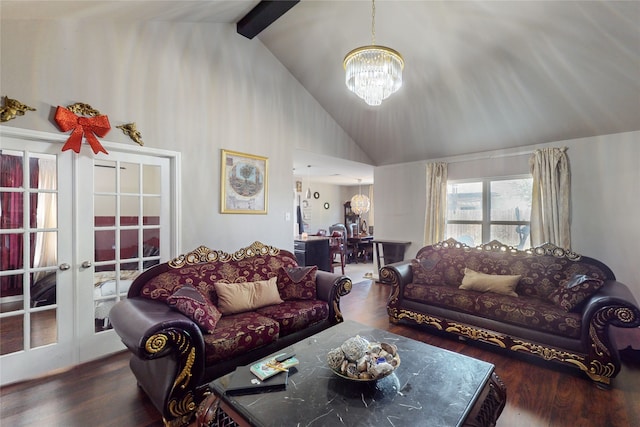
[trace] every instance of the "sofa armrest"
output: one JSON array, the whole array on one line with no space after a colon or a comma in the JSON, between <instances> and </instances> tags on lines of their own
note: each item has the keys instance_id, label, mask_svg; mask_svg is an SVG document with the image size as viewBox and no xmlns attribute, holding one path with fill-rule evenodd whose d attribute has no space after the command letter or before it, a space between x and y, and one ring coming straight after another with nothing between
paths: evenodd
<instances>
[{"instance_id":1,"label":"sofa armrest","mask_svg":"<svg viewBox=\"0 0 640 427\"><path fill-rule=\"evenodd\" d=\"M599 290L587 300L582 310L582 321L584 325L591 325L595 320L596 324L595 327L600 328L610 325L625 328L636 327L640 326L640 311L633 295L627 286L620 282L613 280L607 280ZM589 334L588 330L583 329L582 335L584 339Z\"/></svg>"},{"instance_id":2,"label":"sofa armrest","mask_svg":"<svg viewBox=\"0 0 640 427\"><path fill-rule=\"evenodd\" d=\"M352 288L352 283L350 278L346 276L319 270L316 273L316 291L318 299L325 301L329 304L329 320L333 323L339 323L343 321L343 316L340 307L340 298L348 294Z\"/></svg>"},{"instance_id":3,"label":"sofa armrest","mask_svg":"<svg viewBox=\"0 0 640 427\"><path fill-rule=\"evenodd\" d=\"M411 268L411 260L407 260L385 265L381 270L381 279L387 280L388 278L391 283L393 280L391 276L395 275L398 285L402 287L412 282L413 278L413 272Z\"/></svg>"},{"instance_id":4,"label":"sofa armrest","mask_svg":"<svg viewBox=\"0 0 640 427\"><path fill-rule=\"evenodd\" d=\"M624 328L640 327L640 310L632 294L625 284L613 280L607 280L599 290L588 299L582 310L582 327L581 340L592 361L589 369L593 378L592 374L599 375L610 378L614 377L620 371L620 361L618 351L610 335L609 326L614 326Z\"/></svg>"},{"instance_id":5,"label":"sofa armrest","mask_svg":"<svg viewBox=\"0 0 640 427\"><path fill-rule=\"evenodd\" d=\"M170 307L166 303L139 297L133 297L118 302L110 311L110 321L125 345L134 355L131 366L139 385L146 391L165 419L183 419L190 416L196 400L193 390L201 383L204 377L204 341L201 331L193 321Z\"/></svg>"},{"instance_id":6,"label":"sofa armrest","mask_svg":"<svg viewBox=\"0 0 640 427\"><path fill-rule=\"evenodd\" d=\"M204 343L201 331L193 321L178 311L173 309L163 302L152 300L142 297L133 297L118 302L112 309L110 313L110 320L125 346L138 357L144 359L151 359L165 356L170 349L166 347L160 348L148 342L151 338L170 330L182 331L189 336L197 350L204 350Z\"/></svg>"},{"instance_id":7,"label":"sofa armrest","mask_svg":"<svg viewBox=\"0 0 640 427\"><path fill-rule=\"evenodd\" d=\"M413 274L410 260L406 260L386 265L380 271L380 280L384 283L390 284L391 289L387 306L387 312L391 321L394 322L398 321L400 317L400 302L406 285L412 282L413 278Z\"/></svg>"}]
</instances>

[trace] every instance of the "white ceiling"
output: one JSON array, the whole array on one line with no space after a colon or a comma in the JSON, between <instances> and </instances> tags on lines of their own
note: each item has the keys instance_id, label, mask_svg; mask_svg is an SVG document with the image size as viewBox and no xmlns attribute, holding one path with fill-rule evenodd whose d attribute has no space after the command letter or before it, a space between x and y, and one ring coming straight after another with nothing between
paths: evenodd
<instances>
[{"instance_id":1,"label":"white ceiling","mask_svg":"<svg viewBox=\"0 0 640 427\"><path fill-rule=\"evenodd\" d=\"M640 1L424 1L376 0L376 43L394 48L402 54L406 62L403 87L379 107L370 107L345 88L342 61L348 50L371 43L371 1L303 0L256 37L267 47L378 166L613 133L640 130ZM236 22L257 4L257 0L206 1L46 1L42 2L1 0L2 19L23 18L102 18L196 22ZM365 182L372 179L372 167L296 152L294 166L296 175L309 164L318 167L317 175L338 183L356 183L359 177ZM323 173L320 164L333 166Z\"/></svg>"}]
</instances>

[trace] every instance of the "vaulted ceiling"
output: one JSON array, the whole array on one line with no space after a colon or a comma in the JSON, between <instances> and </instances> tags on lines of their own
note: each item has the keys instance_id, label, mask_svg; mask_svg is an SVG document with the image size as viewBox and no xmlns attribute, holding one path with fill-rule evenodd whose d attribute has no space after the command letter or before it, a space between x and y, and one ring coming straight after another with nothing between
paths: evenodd
<instances>
[{"instance_id":1,"label":"vaulted ceiling","mask_svg":"<svg viewBox=\"0 0 640 427\"><path fill-rule=\"evenodd\" d=\"M378 107L370 107L346 89L342 61L348 50L371 43L371 2L367 0L302 0L260 33L254 40L263 43L378 166L599 135L640 130L640 1L424 1L376 0L376 43L394 48L402 54L406 63L402 88ZM18 2L2 0L2 18L16 15L52 18L68 16L71 11L80 16L102 15L132 19L192 22L237 22L258 4L257 0L142 1ZM310 163L311 159L296 159L298 169Z\"/></svg>"}]
</instances>

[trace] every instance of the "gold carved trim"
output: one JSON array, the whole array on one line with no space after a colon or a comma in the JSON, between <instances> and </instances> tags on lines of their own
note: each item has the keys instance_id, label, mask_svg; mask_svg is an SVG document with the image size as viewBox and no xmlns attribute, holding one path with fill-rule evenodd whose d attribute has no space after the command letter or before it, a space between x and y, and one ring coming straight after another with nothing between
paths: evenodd
<instances>
[{"instance_id":1,"label":"gold carved trim","mask_svg":"<svg viewBox=\"0 0 640 427\"><path fill-rule=\"evenodd\" d=\"M101 115L100 111L92 107L88 104L84 103L75 103L66 107L66 108L76 114L80 115L93 117Z\"/></svg>"},{"instance_id":2,"label":"gold carved trim","mask_svg":"<svg viewBox=\"0 0 640 427\"><path fill-rule=\"evenodd\" d=\"M615 374L615 366L610 362L606 364L602 364L599 360L592 360L590 364L590 368L584 371L592 380L606 384L610 384L611 377Z\"/></svg>"},{"instance_id":3,"label":"gold carved trim","mask_svg":"<svg viewBox=\"0 0 640 427\"><path fill-rule=\"evenodd\" d=\"M443 330L443 328L441 320L437 318L419 313L402 309L398 310L392 310L394 318L398 320L405 319L409 319L420 324L425 324L430 325L434 327L439 330Z\"/></svg>"},{"instance_id":4,"label":"gold carved trim","mask_svg":"<svg viewBox=\"0 0 640 427\"><path fill-rule=\"evenodd\" d=\"M523 351L531 353L550 361L558 361L574 365L583 371L594 381L606 384L610 384L610 380L615 372L615 366L610 362L604 364L598 360L589 360L585 366L586 358L577 354L563 351L519 340L514 340L515 345L510 348L514 351Z\"/></svg>"},{"instance_id":5,"label":"gold carved trim","mask_svg":"<svg viewBox=\"0 0 640 427\"><path fill-rule=\"evenodd\" d=\"M167 407L170 414L175 418L169 421L164 419L165 426L180 426L185 425L185 420L188 422L196 408L193 392L190 390L183 394L185 389L187 389L192 378L192 369L195 363L196 357L196 349L192 346L191 341L189 336L181 331L170 330L166 332L155 334L148 338L145 344L145 349L150 355L154 356L165 350L170 343L175 347L179 354L177 359L179 366L183 365L178 374L169 393L169 400ZM181 392L176 394L176 390L183 390Z\"/></svg>"},{"instance_id":6,"label":"gold carved trim","mask_svg":"<svg viewBox=\"0 0 640 427\"><path fill-rule=\"evenodd\" d=\"M174 383L174 388L178 386L183 389L185 388L192 376L192 368L194 364L195 358L195 348L191 347L189 351L189 355L187 357L185 365L177 377Z\"/></svg>"},{"instance_id":7,"label":"gold carved trim","mask_svg":"<svg viewBox=\"0 0 640 427\"><path fill-rule=\"evenodd\" d=\"M168 404L168 408L170 413L178 419L186 417L190 419L197 406L194 400L193 394L190 390L186 395L183 396L181 400L171 399Z\"/></svg>"},{"instance_id":8,"label":"gold carved trim","mask_svg":"<svg viewBox=\"0 0 640 427\"><path fill-rule=\"evenodd\" d=\"M272 246L264 245L263 243L256 241L249 246L238 250L232 254L227 253L221 250L213 250L205 246L200 246L192 251L177 257L170 261L168 265L173 268L179 268L188 265L193 265L201 263L218 261L221 262L228 262L232 260L237 261L258 256L271 255L277 255L281 249Z\"/></svg>"},{"instance_id":9,"label":"gold carved trim","mask_svg":"<svg viewBox=\"0 0 640 427\"><path fill-rule=\"evenodd\" d=\"M571 251L567 249L562 248L550 243L545 243L537 247L528 249L525 252L536 255L547 255L552 256L556 258L566 258L572 261L577 261L581 259L581 255Z\"/></svg>"},{"instance_id":10,"label":"gold carved trim","mask_svg":"<svg viewBox=\"0 0 640 427\"><path fill-rule=\"evenodd\" d=\"M514 351L525 351L540 356L546 360L555 360L572 363L579 366L581 369L586 370L586 366L584 364L585 358L576 354L547 347L520 340L513 340L514 344L510 349Z\"/></svg>"},{"instance_id":11,"label":"gold carved trim","mask_svg":"<svg viewBox=\"0 0 640 427\"><path fill-rule=\"evenodd\" d=\"M163 416L163 423L165 427L183 427L188 426L193 416L192 412L187 414L180 416L171 420L166 420Z\"/></svg>"},{"instance_id":12,"label":"gold carved trim","mask_svg":"<svg viewBox=\"0 0 640 427\"><path fill-rule=\"evenodd\" d=\"M167 335L163 334L155 334L148 338L145 344L145 349L148 353L153 354L159 353L165 348L168 341Z\"/></svg>"},{"instance_id":13,"label":"gold carved trim","mask_svg":"<svg viewBox=\"0 0 640 427\"><path fill-rule=\"evenodd\" d=\"M628 307L612 306L600 309L593 317L589 326L589 333L592 343L593 350L598 357L610 357L610 353L609 348L602 342L602 338L607 339L608 326L611 324L618 326L610 320L614 319L620 323L620 326L629 325L630 328L639 321L632 309Z\"/></svg>"},{"instance_id":14,"label":"gold carved trim","mask_svg":"<svg viewBox=\"0 0 640 427\"><path fill-rule=\"evenodd\" d=\"M506 348L505 337L501 335L495 334L485 330L479 329L465 325L458 324L454 323L449 323L449 325L445 331L450 332L456 333L460 335L465 336L477 341L483 341L487 342L492 343L502 348Z\"/></svg>"},{"instance_id":15,"label":"gold carved trim","mask_svg":"<svg viewBox=\"0 0 640 427\"><path fill-rule=\"evenodd\" d=\"M572 261L577 261L581 259L581 255L566 249L557 246L551 243L545 243L537 247L533 247L525 250L520 250L515 247L504 244L497 240L492 241L475 247L471 247L452 238L437 243L432 246L434 250L443 250L452 248L461 249L468 252L476 250L481 251L488 252L507 253L512 254L523 253L540 256L547 255L557 258L566 258Z\"/></svg>"},{"instance_id":16,"label":"gold carved trim","mask_svg":"<svg viewBox=\"0 0 640 427\"><path fill-rule=\"evenodd\" d=\"M462 249L466 251L472 250L472 248L467 245L452 238L437 243L432 246L434 250L441 250L453 248L458 249Z\"/></svg>"},{"instance_id":17,"label":"gold carved trim","mask_svg":"<svg viewBox=\"0 0 640 427\"><path fill-rule=\"evenodd\" d=\"M188 265L192 265L207 262L213 262L219 260L230 259L230 256L224 252L219 250L212 250L205 246L199 246L199 247L190 252L179 256L168 262L168 265L173 268L179 268Z\"/></svg>"},{"instance_id":18,"label":"gold carved trim","mask_svg":"<svg viewBox=\"0 0 640 427\"><path fill-rule=\"evenodd\" d=\"M272 246L265 245L258 241L256 241L248 247L237 250L232 256L233 260L237 261L248 258L259 256L269 255L273 256L277 255L280 251L280 249Z\"/></svg>"},{"instance_id":19,"label":"gold carved trim","mask_svg":"<svg viewBox=\"0 0 640 427\"><path fill-rule=\"evenodd\" d=\"M348 278L344 278L338 286L334 297L332 303L335 315L335 320L338 324L344 320L342 313L340 309L340 298L350 293L352 289L352 281Z\"/></svg>"}]
</instances>

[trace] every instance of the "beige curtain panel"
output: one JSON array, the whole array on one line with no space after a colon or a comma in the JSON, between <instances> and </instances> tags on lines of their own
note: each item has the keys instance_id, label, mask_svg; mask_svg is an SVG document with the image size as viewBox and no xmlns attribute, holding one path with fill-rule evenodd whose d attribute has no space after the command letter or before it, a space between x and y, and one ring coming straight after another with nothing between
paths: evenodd
<instances>
[{"instance_id":1,"label":"beige curtain panel","mask_svg":"<svg viewBox=\"0 0 640 427\"><path fill-rule=\"evenodd\" d=\"M430 245L444 240L446 226L447 192L447 163L441 162L429 163L426 166L426 200L425 221L424 240L423 245Z\"/></svg>"},{"instance_id":2,"label":"beige curtain panel","mask_svg":"<svg viewBox=\"0 0 640 427\"><path fill-rule=\"evenodd\" d=\"M374 200L374 186L369 184L368 195L370 202L370 207L368 215L368 225L370 226L374 226L374 205L375 207ZM375 234L375 229L374 232Z\"/></svg>"},{"instance_id":3,"label":"beige curtain panel","mask_svg":"<svg viewBox=\"0 0 640 427\"><path fill-rule=\"evenodd\" d=\"M568 158L566 154L567 147L561 148L547 148L536 150L529 159L531 173L533 178L531 224L531 240L532 246L538 246L544 243L551 243L563 248L570 249L571 244L570 229L570 174Z\"/></svg>"}]
</instances>

